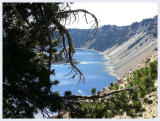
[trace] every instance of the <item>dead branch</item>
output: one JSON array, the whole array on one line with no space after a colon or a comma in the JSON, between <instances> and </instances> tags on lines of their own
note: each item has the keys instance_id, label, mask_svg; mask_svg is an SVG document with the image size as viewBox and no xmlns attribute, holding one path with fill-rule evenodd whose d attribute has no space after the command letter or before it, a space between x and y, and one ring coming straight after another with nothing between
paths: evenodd
<instances>
[{"instance_id":1,"label":"dead branch","mask_svg":"<svg viewBox=\"0 0 160 121\"><path fill-rule=\"evenodd\" d=\"M74 10L70 10L58 12L54 13L58 15L56 16L58 16L65 13L68 14L72 14L76 13L83 12L85 16L86 17L86 14L92 15L90 16L94 19L96 26L96 30L93 35L93 39L94 38L96 33L97 33L98 29L98 21L94 14L91 13L86 10L82 9L78 9ZM88 23L87 20L86 22ZM86 18L85 18L85 19L86 19Z\"/></svg>"},{"instance_id":2,"label":"dead branch","mask_svg":"<svg viewBox=\"0 0 160 121\"><path fill-rule=\"evenodd\" d=\"M68 54L69 58L68 58L71 65L75 70L79 72L80 76L79 75L80 78L78 82L79 84L80 81L84 82L85 80L85 78L81 71L79 70L73 62L72 58L73 52L72 43L73 45L72 40L68 31L63 25L60 24L62 23L60 23L56 20L53 21L54 23L57 27L60 32L61 33L65 33L65 34L67 37L68 42L69 46L69 53Z\"/></svg>"}]
</instances>

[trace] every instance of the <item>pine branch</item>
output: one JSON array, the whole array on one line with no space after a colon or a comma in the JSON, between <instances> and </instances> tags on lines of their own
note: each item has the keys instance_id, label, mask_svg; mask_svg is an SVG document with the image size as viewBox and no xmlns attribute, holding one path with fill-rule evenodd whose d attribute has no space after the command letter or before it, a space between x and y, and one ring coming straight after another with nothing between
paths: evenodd
<instances>
[{"instance_id":1,"label":"pine branch","mask_svg":"<svg viewBox=\"0 0 160 121\"><path fill-rule=\"evenodd\" d=\"M9 4L10 6L16 14L23 28L25 33L30 40L29 36L30 37L28 32L25 26L25 23L23 19L20 14L16 8L14 4L11 3Z\"/></svg>"}]
</instances>

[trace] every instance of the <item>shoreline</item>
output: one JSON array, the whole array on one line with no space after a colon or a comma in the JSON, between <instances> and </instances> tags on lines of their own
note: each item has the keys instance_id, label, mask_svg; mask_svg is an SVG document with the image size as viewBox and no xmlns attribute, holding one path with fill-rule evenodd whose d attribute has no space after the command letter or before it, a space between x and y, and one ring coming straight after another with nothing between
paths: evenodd
<instances>
[{"instance_id":1,"label":"shoreline","mask_svg":"<svg viewBox=\"0 0 160 121\"><path fill-rule=\"evenodd\" d=\"M86 50L97 52L104 57L104 58L106 62L104 62L104 65L107 65L105 67L105 71L110 71L108 73L113 76L114 76L118 79L120 79L120 77L115 73L117 73L114 68L116 67L112 64L110 59L112 59L103 52L92 49L82 48L77 48L75 49ZM115 80L115 82L116 82L116 81Z\"/></svg>"},{"instance_id":2,"label":"shoreline","mask_svg":"<svg viewBox=\"0 0 160 121\"><path fill-rule=\"evenodd\" d=\"M81 48L77 48L75 49L80 49L92 51L97 52L104 57L105 62L103 63L105 66L104 68L106 69L103 71L108 71L109 74L116 77L117 79L118 80L119 80L125 77L136 68L136 66L150 56L154 51L153 49L146 54L143 52L139 53L139 57L137 58L138 57L134 58L129 58L129 60L124 60L123 63L119 61L116 62L116 66L115 64L114 66L115 62L111 62L114 61L110 59L112 58L109 56L104 52L98 51L93 49Z\"/></svg>"},{"instance_id":3,"label":"shoreline","mask_svg":"<svg viewBox=\"0 0 160 121\"><path fill-rule=\"evenodd\" d=\"M115 70L115 66L112 64L110 59L112 59L110 57L105 54L106 53L101 52L105 59L106 60L108 61L104 63L106 65L105 69L106 67L106 71L110 71L109 74L113 76L115 76L119 81L120 77L118 76L119 75L115 73L117 73ZM108 69L110 70L107 70Z\"/></svg>"},{"instance_id":4,"label":"shoreline","mask_svg":"<svg viewBox=\"0 0 160 121\"><path fill-rule=\"evenodd\" d=\"M86 50L97 52L101 54L102 55L101 53L103 52L92 49L82 48L76 48L74 49Z\"/></svg>"}]
</instances>

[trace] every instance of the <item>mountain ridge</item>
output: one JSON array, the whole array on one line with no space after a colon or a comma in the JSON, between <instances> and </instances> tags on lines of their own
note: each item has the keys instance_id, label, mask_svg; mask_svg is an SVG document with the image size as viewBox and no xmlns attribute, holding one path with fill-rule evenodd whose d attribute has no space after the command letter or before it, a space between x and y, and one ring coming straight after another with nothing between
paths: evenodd
<instances>
[{"instance_id":1,"label":"mountain ridge","mask_svg":"<svg viewBox=\"0 0 160 121\"><path fill-rule=\"evenodd\" d=\"M121 44L121 43L126 41L137 32L144 31L144 32L148 32L148 34L150 34L154 33L153 36L157 37L157 28L155 28L157 25L157 16L156 16L153 18L144 19L140 22L135 22L130 25L126 26L107 25L105 25L99 28L98 32L96 34L95 39L94 37L95 42L91 42L89 46L88 49L94 49L99 51L103 51L109 47L110 47L116 44ZM94 29L88 30L90 29L68 29L71 36L75 45L75 47L85 47L87 48L85 45L91 38L91 36L94 36L91 33L92 31L93 33ZM91 31L90 33L90 34L87 32ZM101 49L100 45L101 46L103 47ZM102 42L107 42L105 43ZM126 34L127 32L127 36ZM100 44L104 44L102 45ZM109 40L110 39L112 40Z\"/></svg>"},{"instance_id":2,"label":"mountain ridge","mask_svg":"<svg viewBox=\"0 0 160 121\"><path fill-rule=\"evenodd\" d=\"M153 50L157 49L157 21L158 15L153 18L144 19L140 22L135 22L130 25L126 26L121 26L119 27L115 25L107 25L100 27L93 40L89 40L91 39L92 35L91 33L95 30L94 29L90 30L89 34L88 32L89 30L85 29L69 29L69 32L71 36L76 48L80 48L93 49L102 52L106 57L106 58L110 57L109 61L114 65L114 69L116 74L118 77L122 77L125 73L129 71L140 62L144 60L146 57L150 55Z\"/></svg>"}]
</instances>

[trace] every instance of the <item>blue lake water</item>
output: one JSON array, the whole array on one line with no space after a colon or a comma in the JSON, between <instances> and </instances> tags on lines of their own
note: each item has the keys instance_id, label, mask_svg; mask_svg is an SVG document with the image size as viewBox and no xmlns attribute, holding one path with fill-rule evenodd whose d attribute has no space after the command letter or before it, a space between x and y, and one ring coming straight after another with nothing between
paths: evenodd
<instances>
[{"instance_id":1,"label":"blue lake water","mask_svg":"<svg viewBox=\"0 0 160 121\"><path fill-rule=\"evenodd\" d=\"M60 95L63 95L65 91L70 91L75 95L91 95L91 90L92 88L96 88L96 91L102 90L105 87L116 80L116 77L109 74L110 71L106 71L107 65L103 64L108 60L105 60L104 56L99 53L95 51L86 50L80 49L76 49L76 52L73 57L75 59L79 62L80 62L77 66L82 72L84 74L85 78L85 83L80 82L78 85L78 79L71 79L71 78L73 74L67 75L69 76L63 76L69 73L71 69L71 66L68 64L57 64L52 65L52 68L54 68L56 73L55 76L51 76L51 79L54 80L56 79L60 81L59 85L55 86L52 86L52 91L59 91ZM108 68L110 66L109 64Z\"/></svg>"}]
</instances>

